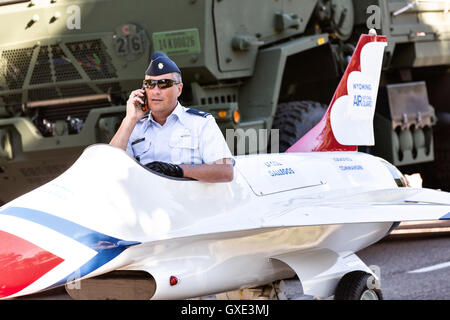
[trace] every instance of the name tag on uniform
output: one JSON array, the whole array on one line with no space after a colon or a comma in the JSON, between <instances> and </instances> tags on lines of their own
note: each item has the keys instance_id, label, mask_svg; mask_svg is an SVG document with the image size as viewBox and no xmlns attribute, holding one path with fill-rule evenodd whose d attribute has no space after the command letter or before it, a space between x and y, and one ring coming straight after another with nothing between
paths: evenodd
<instances>
[{"instance_id":1,"label":"name tag on uniform","mask_svg":"<svg viewBox=\"0 0 450 320\"><path fill-rule=\"evenodd\" d=\"M190 130L186 129L185 130L174 132L170 141L169 146L175 148L182 148L197 149L198 147L198 139L197 137L192 135Z\"/></svg>"},{"instance_id":2,"label":"name tag on uniform","mask_svg":"<svg viewBox=\"0 0 450 320\"><path fill-rule=\"evenodd\" d=\"M131 145L134 145L141 142L145 141L145 137L141 138L140 138L132 142Z\"/></svg>"}]
</instances>

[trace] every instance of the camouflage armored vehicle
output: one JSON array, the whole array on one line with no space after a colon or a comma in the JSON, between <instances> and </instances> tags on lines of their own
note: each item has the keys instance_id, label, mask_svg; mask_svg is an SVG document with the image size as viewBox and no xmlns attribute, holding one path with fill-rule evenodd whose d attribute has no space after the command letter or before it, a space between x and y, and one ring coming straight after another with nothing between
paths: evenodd
<instances>
[{"instance_id":1,"label":"camouflage armored vehicle","mask_svg":"<svg viewBox=\"0 0 450 320\"><path fill-rule=\"evenodd\" d=\"M184 90L181 100L182 104L210 112L217 120L234 153L282 152L318 121L331 97L360 34L373 27L381 34L388 36L389 45L386 50L376 116L376 147L362 150L382 156L405 171L420 170L424 175L425 185L448 190L450 144L446 136L450 128L449 67L450 62L449 41L450 19L448 4L443 1L364 0L173 0L169 1L119 0L0 0L0 205L56 177L72 164L86 146L95 143L108 143L124 117L126 99L131 91L140 87L152 51L163 51L176 61L183 73Z\"/></svg>"}]
</instances>

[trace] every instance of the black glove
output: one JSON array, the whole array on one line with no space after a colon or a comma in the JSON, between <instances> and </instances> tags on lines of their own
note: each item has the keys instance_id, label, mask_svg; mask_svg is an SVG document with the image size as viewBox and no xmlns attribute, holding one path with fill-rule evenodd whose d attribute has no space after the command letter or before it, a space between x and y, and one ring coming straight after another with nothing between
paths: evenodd
<instances>
[{"instance_id":1,"label":"black glove","mask_svg":"<svg viewBox=\"0 0 450 320\"><path fill-rule=\"evenodd\" d=\"M169 163L155 161L147 164L145 166L150 169L159 173L170 176L175 177L183 177L184 173L181 167L177 165Z\"/></svg>"}]
</instances>

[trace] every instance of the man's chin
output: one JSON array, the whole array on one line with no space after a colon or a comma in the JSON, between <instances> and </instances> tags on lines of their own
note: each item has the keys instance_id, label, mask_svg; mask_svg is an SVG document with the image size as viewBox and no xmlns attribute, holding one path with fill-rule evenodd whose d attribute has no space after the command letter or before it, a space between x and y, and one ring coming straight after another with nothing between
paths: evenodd
<instances>
[{"instance_id":1,"label":"man's chin","mask_svg":"<svg viewBox=\"0 0 450 320\"><path fill-rule=\"evenodd\" d=\"M154 111L163 111L165 108L162 102L156 102L156 103L152 101L150 105L150 109Z\"/></svg>"}]
</instances>

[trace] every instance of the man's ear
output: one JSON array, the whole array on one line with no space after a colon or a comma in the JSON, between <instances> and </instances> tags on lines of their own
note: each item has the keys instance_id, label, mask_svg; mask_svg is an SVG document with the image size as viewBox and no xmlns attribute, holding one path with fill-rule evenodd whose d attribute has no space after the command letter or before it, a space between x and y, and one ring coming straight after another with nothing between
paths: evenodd
<instances>
[{"instance_id":1,"label":"man's ear","mask_svg":"<svg viewBox=\"0 0 450 320\"><path fill-rule=\"evenodd\" d=\"M183 83L181 83L178 85L178 89L179 89L177 97L179 97L181 95L183 86Z\"/></svg>"}]
</instances>

